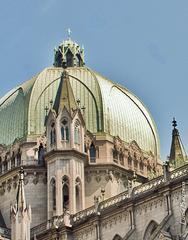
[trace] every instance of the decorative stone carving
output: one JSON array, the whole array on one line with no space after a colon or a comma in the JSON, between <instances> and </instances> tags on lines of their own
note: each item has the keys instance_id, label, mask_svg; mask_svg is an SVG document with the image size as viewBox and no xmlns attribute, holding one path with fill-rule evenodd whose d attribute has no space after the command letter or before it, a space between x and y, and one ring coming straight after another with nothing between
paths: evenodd
<instances>
[{"instance_id":1,"label":"decorative stone carving","mask_svg":"<svg viewBox=\"0 0 188 240\"><path fill-rule=\"evenodd\" d=\"M99 175L98 174L95 178L98 183L101 181L101 176Z\"/></svg>"}]
</instances>

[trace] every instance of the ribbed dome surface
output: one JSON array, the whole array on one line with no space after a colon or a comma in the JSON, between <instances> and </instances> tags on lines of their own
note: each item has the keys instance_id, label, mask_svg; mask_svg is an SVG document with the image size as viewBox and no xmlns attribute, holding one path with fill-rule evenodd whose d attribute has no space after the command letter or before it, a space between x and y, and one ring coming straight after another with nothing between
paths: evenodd
<instances>
[{"instance_id":1,"label":"ribbed dome surface","mask_svg":"<svg viewBox=\"0 0 188 240\"><path fill-rule=\"evenodd\" d=\"M67 70L75 98L80 100L80 107L85 106L85 111L84 116L87 128L91 133L104 132L108 133L114 136L118 136L126 142L136 141L142 150L146 151L150 151L155 155L159 155L159 143L155 126L153 121L148 111L139 99L135 96L127 89L112 82L86 67L69 67ZM50 107L50 100L54 101L60 81L60 77L63 69L59 67L53 67L45 69L35 77L10 92L0 100L0 144L11 144L17 138L22 138L28 135L38 135L44 133L45 106Z\"/></svg>"}]
</instances>

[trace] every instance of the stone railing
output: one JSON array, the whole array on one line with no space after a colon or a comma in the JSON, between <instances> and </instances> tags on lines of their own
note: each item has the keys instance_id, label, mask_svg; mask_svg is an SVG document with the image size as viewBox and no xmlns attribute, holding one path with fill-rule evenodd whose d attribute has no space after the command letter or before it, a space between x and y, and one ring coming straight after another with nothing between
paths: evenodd
<instances>
[{"instance_id":1,"label":"stone railing","mask_svg":"<svg viewBox=\"0 0 188 240\"><path fill-rule=\"evenodd\" d=\"M128 191L121 193L113 197L101 202L99 205L99 209L102 210L111 206L115 205L124 200L130 197Z\"/></svg>"},{"instance_id":2,"label":"stone railing","mask_svg":"<svg viewBox=\"0 0 188 240\"><path fill-rule=\"evenodd\" d=\"M173 180L186 175L188 174L188 165L184 165L186 166L183 166L175 170L170 173L170 180Z\"/></svg>"},{"instance_id":3,"label":"stone railing","mask_svg":"<svg viewBox=\"0 0 188 240\"><path fill-rule=\"evenodd\" d=\"M6 228L1 228L0 226L0 236L6 237L9 238L11 237L11 230Z\"/></svg>"},{"instance_id":4,"label":"stone railing","mask_svg":"<svg viewBox=\"0 0 188 240\"><path fill-rule=\"evenodd\" d=\"M79 221L80 221L80 220L95 214L96 212L96 208L97 207L93 206L91 207L90 207L73 215L72 216L71 218L73 223Z\"/></svg>"},{"instance_id":5,"label":"stone railing","mask_svg":"<svg viewBox=\"0 0 188 240\"><path fill-rule=\"evenodd\" d=\"M48 228L49 224L47 223L50 221L46 221L48 222L45 222L31 229L31 237L33 237L37 236L37 235L42 233L46 231Z\"/></svg>"},{"instance_id":6,"label":"stone railing","mask_svg":"<svg viewBox=\"0 0 188 240\"><path fill-rule=\"evenodd\" d=\"M64 215L60 215L62 216L56 216L49 220L31 229L31 237L38 237L36 236L40 234L43 233L49 229L53 228L57 228L58 229L60 225L64 225Z\"/></svg>"},{"instance_id":7,"label":"stone railing","mask_svg":"<svg viewBox=\"0 0 188 240\"><path fill-rule=\"evenodd\" d=\"M158 177L154 179L149 181L149 182L138 186L133 189L133 194L134 196L139 194L142 193L146 192L156 187L157 187L165 182L164 177L165 176L161 176L159 177Z\"/></svg>"}]
</instances>

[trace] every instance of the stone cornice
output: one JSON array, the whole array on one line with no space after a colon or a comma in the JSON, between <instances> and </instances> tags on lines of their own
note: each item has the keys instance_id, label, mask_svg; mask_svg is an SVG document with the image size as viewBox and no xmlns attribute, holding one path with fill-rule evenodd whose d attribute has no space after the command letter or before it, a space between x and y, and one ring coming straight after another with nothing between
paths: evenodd
<instances>
[{"instance_id":1,"label":"stone cornice","mask_svg":"<svg viewBox=\"0 0 188 240\"><path fill-rule=\"evenodd\" d=\"M75 149L72 149L68 150L52 150L45 155L45 161L49 161L50 160L56 156L70 156L77 157L83 160L87 160L88 158L87 154L83 153L80 152Z\"/></svg>"}]
</instances>

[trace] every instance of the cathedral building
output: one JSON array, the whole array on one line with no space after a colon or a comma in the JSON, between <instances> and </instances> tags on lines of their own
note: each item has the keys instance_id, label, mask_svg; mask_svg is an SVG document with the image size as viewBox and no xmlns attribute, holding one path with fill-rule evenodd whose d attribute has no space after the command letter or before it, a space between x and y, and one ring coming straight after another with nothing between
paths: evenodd
<instances>
[{"instance_id":1,"label":"cathedral building","mask_svg":"<svg viewBox=\"0 0 188 240\"><path fill-rule=\"evenodd\" d=\"M180 136L175 118L173 122L172 139L169 161L163 164L160 158L160 150L158 133L153 118L143 103L131 92L125 87L113 82L86 66L84 58L84 50L75 42L69 36L67 40L63 41L54 52L54 65L45 69L21 85L13 89L0 99L0 239L25 240L47 240L51 239L72 240L121 240L188 239L188 208L188 168L186 164L187 158Z\"/></svg>"}]
</instances>

